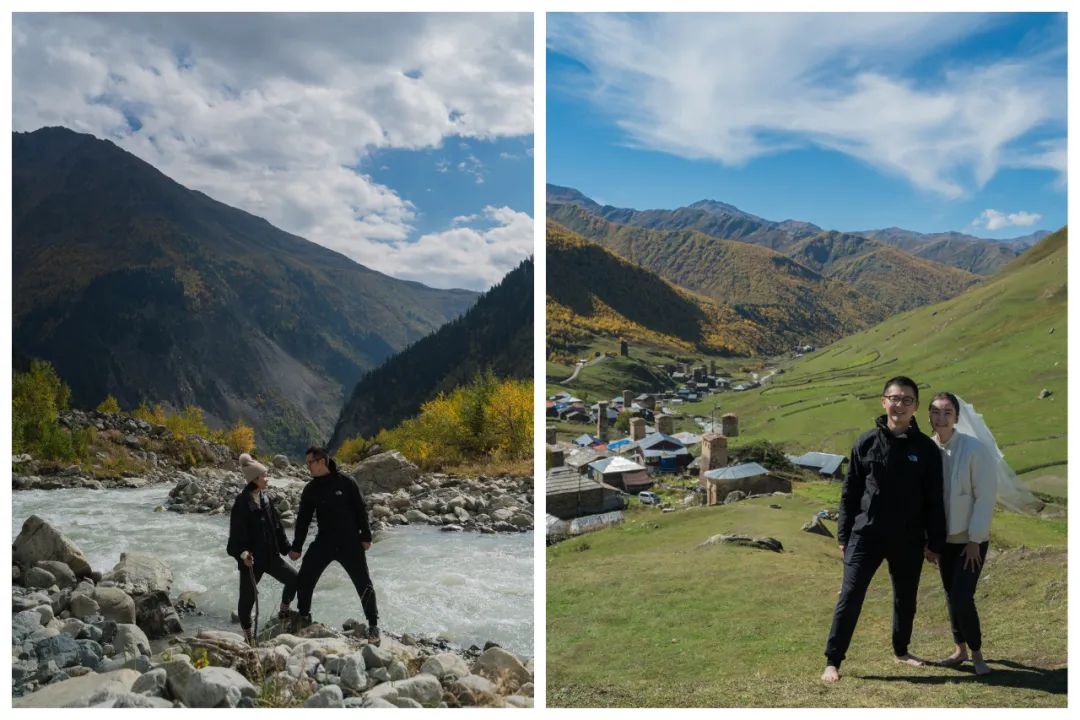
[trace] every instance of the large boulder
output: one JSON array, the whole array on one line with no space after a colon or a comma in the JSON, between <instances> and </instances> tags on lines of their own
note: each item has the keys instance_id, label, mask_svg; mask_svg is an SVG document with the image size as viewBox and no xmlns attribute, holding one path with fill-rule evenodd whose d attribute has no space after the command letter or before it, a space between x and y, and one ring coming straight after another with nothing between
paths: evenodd
<instances>
[{"instance_id":1,"label":"large boulder","mask_svg":"<svg viewBox=\"0 0 1080 720\"><path fill-rule=\"evenodd\" d=\"M445 682L449 679L456 679L464 677L470 674L468 665L459 655L452 653L441 653L427 658L420 669L421 673L425 673L433 675Z\"/></svg>"},{"instance_id":2,"label":"large boulder","mask_svg":"<svg viewBox=\"0 0 1080 720\"><path fill-rule=\"evenodd\" d=\"M336 685L324 685L304 703L304 707L317 708L344 708L344 700L341 688Z\"/></svg>"},{"instance_id":3,"label":"large boulder","mask_svg":"<svg viewBox=\"0 0 1080 720\"><path fill-rule=\"evenodd\" d=\"M22 707L86 707L91 697L103 689L111 687L121 692L127 692L140 675L136 670L123 669L103 674L91 672L50 684L30 694L14 699L13 706L17 708Z\"/></svg>"},{"instance_id":4,"label":"large boulder","mask_svg":"<svg viewBox=\"0 0 1080 720\"><path fill-rule=\"evenodd\" d=\"M62 589L74 588L77 582L77 578L74 572L66 563L53 560L41 560L36 563L35 567L43 569L49 572L53 577L57 586Z\"/></svg>"},{"instance_id":5,"label":"large boulder","mask_svg":"<svg viewBox=\"0 0 1080 720\"><path fill-rule=\"evenodd\" d=\"M99 614L99 604L91 597L82 593L73 593L70 598L69 602L68 609L72 617L81 619L87 617L94 616Z\"/></svg>"},{"instance_id":6,"label":"large boulder","mask_svg":"<svg viewBox=\"0 0 1080 720\"><path fill-rule=\"evenodd\" d=\"M162 590L155 590L135 598L136 612L136 624L151 638L159 638L179 633L183 631L177 611L171 602L167 593Z\"/></svg>"},{"instance_id":7,"label":"large boulder","mask_svg":"<svg viewBox=\"0 0 1080 720\"><path fill-rule=\"evenodd\" d=\"M236 707L242 697L253 697L257 694L254 686L240 673L230 668L210 666L198 670L190 677L183 691L183 702L191 708Z\"/></svg>"},{"instance_id":8,"label":"large boulder","mask_svg":"<svg viewBox=\"0 0 1080 720\"><path fill-rule=\"evenodd\" d=\"M59 634L39 641L33 646L39 665L46 665L49 661L53 661L59 669L79 664L80 649L78 643L68 635Z\"/></svg>"},{"instance_id":9,"label":"large boulder","mask_svg":"<svg viewBox=\"0 0 1080 720\"><path fill-rule=\"evenodd\" d=\"M390 451L375 455L361 462L353 474L353 478L362 494L366 496L372 493L383 492L393 493L399 489L408 488L414 484L420 475L418 467L397 451Z\"/></svg>"},{"instance_id":10,"label":"large boulder","mask_svg":"<svg viewBox=\"0 0 1080 720\"><path fill-rule=\"evenodd\" d=\"M112 641L113 646L117 655L121 655L127 658L133 658L142 655L151 655L150 643L145 633L136 624L118 623L116 629L116 633Z\"/></svg>"},{"instance_id":11,"label":"large boulder","mask_svg":"<svg viewBox=\"0 0 1080 720\"><path fill-rule=\"evenodd\" d=\"M515 687L519 686L532 680L531 674L516 656L500 647L495 646L490 648L477 658L472 667L472 673L484 676L497 682L505 678L515 681Z\"/></svg>"},{"instance_id":12,"label":"large boulder","mask_svg":"<svg viewBox=\"0 0 1080 720\"><path fill-rule=\"evenodd\" d=\"M173 576L169 566L153 555L135 552L121 553L120 560L114 568L102 577L102 581L111 581L130 595L140 595L159 590L169 593L173 582Z\"/></svg>"},{"instance_id":13,"label":"large boulder","mask_svg":"<svg viewBox=\"0 0 1080 720\"><path fill-rule=\"evenodd\" d=\"M41 560L52 560L64 563L72 570L77 577L88 577L92 572L87 558L75 543L51 526L48 522L36 515L33 515L24 522L19 535L15 539L12 546L12 561L25 568L32 568Z\"/></svg>"},{"instance_id":14,"label":"large boulder","mask_svg":"<svg viewBox=\"0 0 1080 720\"><path fill-rule=\"evenodd\" d=\"M31 588L48 588L57 583L56 578L48 571L40 567L35 566L29 569L23 577L23 581L26 587Z\"/></svg>"},{"instance_id":15,"label":"large boulder","mask_svg":"<svg viewBox=\"0 0 1080 720\"><path fill-rule=\"evenodd\" d=\"M108 620L112 620L118 623L136 623L136 612L134 600L120 588L108 586L97 586L94 591L93 599L99 605L99 614Z\"/></svg>"}]
</instances>

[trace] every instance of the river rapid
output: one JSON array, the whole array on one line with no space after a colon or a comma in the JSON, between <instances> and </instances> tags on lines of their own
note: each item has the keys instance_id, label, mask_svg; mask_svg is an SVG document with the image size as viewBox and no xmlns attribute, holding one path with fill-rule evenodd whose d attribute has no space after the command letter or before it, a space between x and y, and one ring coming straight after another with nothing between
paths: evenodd
<instances>
[{"instance_id":1,"label":"river rapid","mask_svg":"<svg viewBox=\"0 0 1080 720\"><path fill-rule=\"evenodd\" d=\"M441 635L455 645L466 647L493 641L522 657L533 656L533 535L444 532L430 526L401 526L384 533L368 554L368 563L377 594L381 628L397 634ZM105 489L27 490L13 493L12 539L29 516L36 513L74 541L85 553L93 569L106 573L118 562L121 551L139 551L157 556L169 565L174 575L173 598L185 591L197 592L196 603L202 614L182 617L186 634L205 627L239 632L239 626L229 621L238 596L239 575L234 560L225 554L228 531L228 515L183 514L153 510L165 503L171 485L158 485L139 489ZM313 599L312 616L318 621L339 626L349 617L364 621L359 600L344 570L335 563L321 577ZM276 611L282 586L268 575L259 582L260 623Z\"/></svg>"}]
</instances>

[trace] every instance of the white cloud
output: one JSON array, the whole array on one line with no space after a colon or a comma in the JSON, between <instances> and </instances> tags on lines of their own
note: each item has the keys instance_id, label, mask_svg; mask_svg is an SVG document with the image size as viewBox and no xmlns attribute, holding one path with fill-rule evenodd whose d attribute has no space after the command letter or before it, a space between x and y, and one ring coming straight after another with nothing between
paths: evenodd
<instances>
[{"instance_id":1,"label":"white cloud","mask_svg":"<svg viewBox=\"0 0 1080 720\"><path fill-rule=\"evenodd\" d=\"M489 227L454 227L440 232L425 234L415 241L379 244L373 248L380 256L371 266L378 270L391 266L398 268L396 276L443 288L458 287L485 289L497 282L533 251L533 220L528 214L505 207L486 206L481 219L474 216L463 219L467 222L484 221Z\"/></svg>"},{"instance_id":2,"label":"white cloud","mask_svg":"<svg viewBox=\"0 0 1080 720\"><path fill-rule=\"evenodd\" d=\"M1003 165L1050 168L1065 172L1064 140L1025 147L1021 141L1031 130L1048 128L1065 137L1065 44L1018 59L1000 59L977 65L945 64L934 77L916 79L912 67L932 53L997 21L994 16L971 14L764 14L549 15L549 47L582 61L589 72L571 73L562 90L586 95L601 112L610 113L630 144L689 158L739 165L764 155L811 145L843 152L888 173L905 178L917 188L956 198L984 185Z\"/></svg>"},{"instance_id":3,"label":"white cloud","mask_svg":"<svg viewBox=\"0 0 1080 720\"><path fill-rule=\"evenodd\" d=\"M1010 227L1029 227L1037 223L1043 217L1038 213L1030 213L1026 211L1020 211L1013 213L1004 213L994 209L986 209L971 224L973 228L994 231Z\"/></svg>"},{"instance_id":4,"label":"white cloud","mask_svg":"<svg viewBox=\"0 0 1080 720\"><path fill-rule=\"evenodd\" d=\"M244 14L141 14L17 14L13 16L13 129L21 132L57 124L112 140L184 185L261 216L284 229L340 251L362 263L399 277L414 270L385 262L383 242L403 242L411 235L417 210L394 190L352 170L374 149L432 149L453 138L489 139L532 134L532 22L530 14ZM482 180L482 167L469 166L474 179Z\"/></svg>"}]
</instances>

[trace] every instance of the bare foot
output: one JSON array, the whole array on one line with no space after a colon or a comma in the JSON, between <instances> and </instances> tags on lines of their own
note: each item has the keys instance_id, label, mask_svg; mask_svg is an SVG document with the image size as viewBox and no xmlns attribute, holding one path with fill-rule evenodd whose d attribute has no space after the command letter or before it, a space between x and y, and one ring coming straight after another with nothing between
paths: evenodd
<instances>
[{"instance_id":1,"label":"bare foot","mask_svg":"<svg viewBox=\"0 0 1080 720\"><path fill-rule=\"evenodd\" d=\"M952 668L958 667L969 659L968 655L966 651L956 650L953 654L939 662L939 665Z\"/></svg>"},{"instance_id":2,"label":"bare foot","mask_svg":"<svg viewBox=\"0 0 1080 720\"><path fill-rule=\"evenodd\" d=\"M895 656L894 660L898 663L904 664L915 667L920 667L926 665L925 661L909 653L902 656Z\"/></svg>"},{"instance_id":3,"label":"bare foot","mask_svg":"<svg viewBox=\"0 0 1080 720\"><path fill-rule=\"evenodd\" d=\"M825 668L825 669L821 677L822 681L826 683L833 683L838 682L840 678L837 667L830 665Z\"/></svg>"},{"instance_id":4,"label":"bare foot","mask_svg":"<svg viewBox=\"0 0 1080 720\"><path fill-rule=\"evenodd\" d=\"M976 653L973 660L974 671L976 675L986 675L991 673L991 669L987 664L980 653Z\"/></svg>"}]
</instances>

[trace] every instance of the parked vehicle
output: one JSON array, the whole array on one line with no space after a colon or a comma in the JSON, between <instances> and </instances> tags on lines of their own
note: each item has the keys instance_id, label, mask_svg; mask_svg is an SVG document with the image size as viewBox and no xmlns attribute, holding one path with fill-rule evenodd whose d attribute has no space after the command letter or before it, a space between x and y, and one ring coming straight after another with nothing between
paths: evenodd
<instances>
[{"instance_id":1,"label":"parked vehicle","mask_svg":"<svg viewBox=\"0 0 1080 720\"><path fill-rule=\"evenodd\" d=\"M647 504L656 505L660 503L660 500L656 494L650 491L643 491L638 494L639 501L643 504Z\"/></svg>"}]
</instances>

